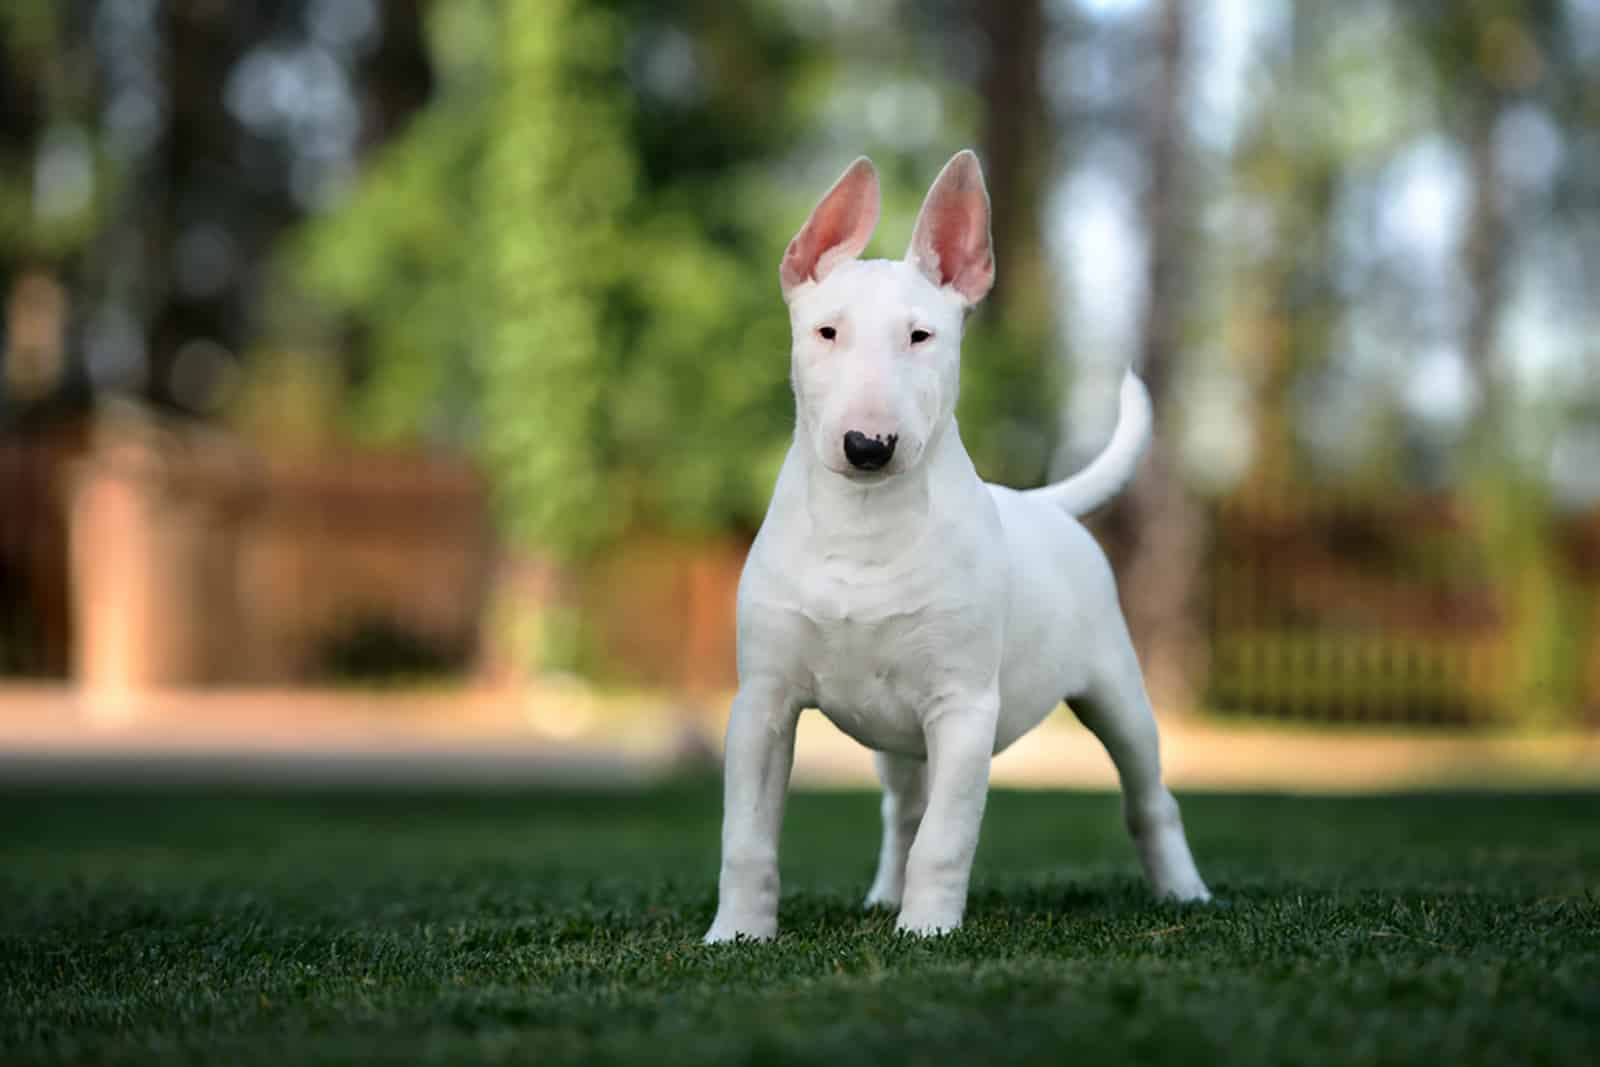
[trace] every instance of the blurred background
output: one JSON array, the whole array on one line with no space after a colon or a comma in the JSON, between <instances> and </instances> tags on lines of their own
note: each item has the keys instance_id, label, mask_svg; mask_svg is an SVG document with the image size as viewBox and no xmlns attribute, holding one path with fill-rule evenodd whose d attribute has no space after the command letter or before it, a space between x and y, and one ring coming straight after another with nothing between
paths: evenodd
<instances>
[{"instance_id":1,"label":"blurred background","mask_svg":"<svg viewBox=\"0 0 1600 1067\"><path fill-rule=\"evenodd\" d=\"M965 343L961 430L981 474L1020 487L1066 476L1110 434L1120 370L1132 360L1155 396L1160 435L1136 487L1092 528L1113 557L1179 784L1391 785L1421 780L1597 780L1600 682L1600 0L745 0L9 0L0 10L0 743L12 771L62 754L399 753L436 768L448 752L629 769L711 758L733 683L733 589L792 430L787 324L775 277L783 246L850 158L870 154L886 184L876 255L899 256L926 185L958 147L978 147L993 199L1000 282ZM1067 715L996 775L1026 782L1108 782L1108 764ZM803 734L800 773L819 781L870 777L867 759L816 723Z\"/></svg>"}]
</instances>

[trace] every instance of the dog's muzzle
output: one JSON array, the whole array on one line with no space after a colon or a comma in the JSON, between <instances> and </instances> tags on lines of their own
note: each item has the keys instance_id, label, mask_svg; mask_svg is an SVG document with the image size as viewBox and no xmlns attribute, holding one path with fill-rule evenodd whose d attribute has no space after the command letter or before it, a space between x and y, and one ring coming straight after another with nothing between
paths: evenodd
<instances>
[{"instance_id":1,"label":"dog's muzzle","mask_svg":"<svg viewBox=\"0 0 1600 1067\"><path fill-rule=\"evenodd\" d=\"M859 431L849 431L844 435L843 448L845 456L851 465L860 470L871 471L879 470L888 464L893 455L897 441L897 435L891 434L884 437L870 437Z\"/></svg>"}]
</instances>

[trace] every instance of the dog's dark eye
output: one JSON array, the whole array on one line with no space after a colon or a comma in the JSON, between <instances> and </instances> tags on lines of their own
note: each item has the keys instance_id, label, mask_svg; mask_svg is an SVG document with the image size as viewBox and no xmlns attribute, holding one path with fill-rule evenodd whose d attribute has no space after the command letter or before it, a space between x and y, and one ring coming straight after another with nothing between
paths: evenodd
<instances>
[{"instance_id":1,"label":"dog's dark eye","mask_svg":"<svg viewBox=\"0 0 1600 1067\"><path fill-rule=\"evenodd\" d=\"M830 341L835 339L836 335L836 329L831 326L823 326L818 328L816 332L822 339Z\"/></svg>"},{"instance_id":2,"label":"dog's dark eye","mask_svg":"<svg viewBox=\"0 0 1600 1067\"><path fill-rule=\"evenodd\" d=\"M912 345L920 344L930 339L931 335L928 331L920 329L914 329L910 335L910 341Z\"/></svg>"}]
</instances>

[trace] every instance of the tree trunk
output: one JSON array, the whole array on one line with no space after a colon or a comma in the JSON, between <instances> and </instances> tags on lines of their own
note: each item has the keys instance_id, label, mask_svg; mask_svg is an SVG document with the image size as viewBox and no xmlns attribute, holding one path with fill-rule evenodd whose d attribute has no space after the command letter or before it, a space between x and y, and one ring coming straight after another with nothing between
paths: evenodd
<instances>
[{"instance_id":1,"label":"tree trunk","mask_svg":"<svg viewBox=\"0 0 1600 1067\"><path fill-rule=\"evenodd\" d=\"M356 87L367 103L363 110L366 117L360 139L360 152L364 155L392 140L405 125L428 101L434 89L433 71L428 54L423 10L420 0L387 0L382 9L382 33L376 49L360 66Z\"/></svg>"},{"instance_id":2,"label":"tree trunk","mask_svg":"<svg viewBox=\"0 0 1600 1067\"><path fill-rule=\"evenodd\" d=\"M1039 213L1042 183L1050 162L1048 127L1040 81L1042 46L1045 32L1042 0L1019 0L1013 3L979 2L976 7L977 22L989 49L979 88L984 105L982 144L986 179L991 196L991 230L996 247L998 285L989 298L992 305L1026 334L1039 332L1041 321L1049 321L1049 307Z\"/></svg>"},{"instance_id":3,"label":"tree trunk","mask_svg":"<svg viewBox=\"0 0 1600 1067\"><path fill-rule=\"evenodd\" d=\"M1476 419L1474 463L1499 453L1499 436L1502 430L1501 395L1492 361L1495 331L1504 288L1504 264L1510 257L1506 246L1509 235L1501 199L1502 195L1495 155L1494 132L1501 110L1498 92L1486 89L1473 114L1469 142L1473 194L1464 253L1473 299L1466 329L1465 354L1482 402Z\"/></svg>"},{"instance_id":4,"label":"tree trunk","mask_svg":"<svg viewBox=\"0 0 1600 1067\"><path fill-rule=\"evenodd\" d=\"M1205 648L1194 602L1204 535L1204 514L1183 483L1176 440L1158 430L1145 468L1132 487L1124 514L1131 547L1122 578L1124 606L1140 654L1153 704L1168 714L1192 708ZM1187 245L1183 228L1184 100L1187 69L1188 27L1182 0L1163 0L1157 11L1156 40L1158 81L1145 127L1150 176L1143 211L1148 239L1147 298L1142 325L1140 370L1150 392L1160 424L1172 427L1172 385L1182 320Z\"/></svg>"}]
</instances>

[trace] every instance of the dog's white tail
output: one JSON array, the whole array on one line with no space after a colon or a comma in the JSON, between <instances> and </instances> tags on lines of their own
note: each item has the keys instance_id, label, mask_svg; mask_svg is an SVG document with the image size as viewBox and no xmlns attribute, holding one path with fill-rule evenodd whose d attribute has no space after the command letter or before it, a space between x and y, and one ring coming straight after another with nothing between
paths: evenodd
<instances>
[{"instance_id":1,"label":"dog's white tail","mask_svg":"<svg viewBox=\"0 0 1600 1067\"><path fill-rule=\"evenodd\" d=\"M1149 395L1141 380L1129 369L1121 383L1118 420L1108 444L1085 468L1066 480L1029 491L1028 494L1060 506L1076 517L1085 516L1106 503L1122 491L1132 479L1151 437L1152 411Z\"/></svg>"}]
</instances>

